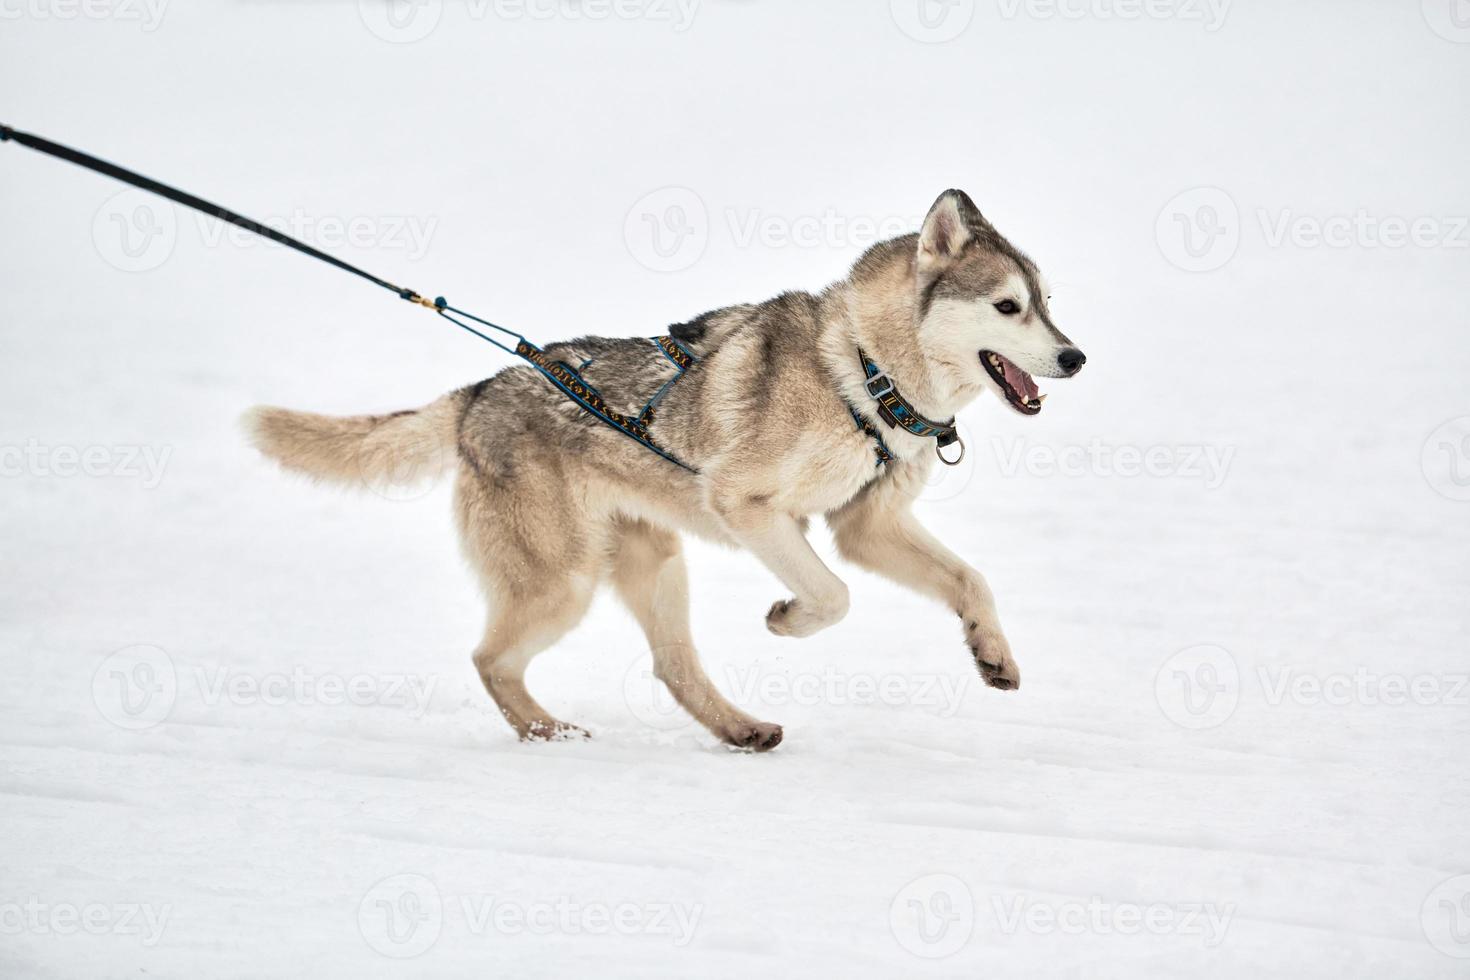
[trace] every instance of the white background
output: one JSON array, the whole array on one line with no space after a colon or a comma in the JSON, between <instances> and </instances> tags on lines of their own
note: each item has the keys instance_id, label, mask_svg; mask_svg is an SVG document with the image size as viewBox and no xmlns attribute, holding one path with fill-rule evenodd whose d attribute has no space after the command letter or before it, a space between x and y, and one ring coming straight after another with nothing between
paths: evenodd
<instances>
[{"instance_id":1,"label":"white background","mask_svg":"<svg viewBox=\"0 0 1470 980\"><path fill-rule=\"evenodd\" d=\"M1032 3L894 0L669 4L442 4L317 3L0 0L0 120L94 152L292 230L386 276L551 340L586 333L645 336L706 309L838 279L875 233L911 229L939 191L958 185L1050 275L1058 322L1090 358L1032 420L984 400L962 415L972 461L931 490L923 519L989 576L1025 679L1018 694L981 688L951 613L840 564L855 599L845 622L805 642L769 636L761 616L785 590L749 556L691 546L696 636L712 677L756 716L785 724L786 743L766 757L731 753L652 698L637 627L609 600L531 669L530 686L554 713L594 730L589 744L517 745L469 665L484 612L453 538L445 486L408 501L324 491L279 474L244 445L235 419L257 401L342 413L410 408L502 368L504 356L367 285L13 145L0 147L0 664L0 972L15 976L605 976L782 975L1455 977L1470 968L1470 695L1466 689L1470 300L1470 10L1449 0ZM1125 465L1156 446L1152 473ZM330 684L366 685L345 704Z\"/></svg>"}]
</instances>

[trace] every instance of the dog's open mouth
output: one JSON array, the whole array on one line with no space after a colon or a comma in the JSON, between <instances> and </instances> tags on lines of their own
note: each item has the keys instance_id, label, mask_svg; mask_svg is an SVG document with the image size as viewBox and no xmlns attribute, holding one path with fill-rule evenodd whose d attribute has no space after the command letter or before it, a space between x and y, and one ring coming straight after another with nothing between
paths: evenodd
<instances>
[{"instance_id":1,"label":"dog's open mouth","mask_svg":"<svg viewBox=\"0 0 1470 980\"><path fill-rule=\"evenodd\" d=\"M981 351L979 355L982 364L991 378L1000 388L1011 407L1024 415L1034 415L1040 412L1045 395L1040 394L1032 376L999 354L989 351Z\"/></svg>"}]
</instances>

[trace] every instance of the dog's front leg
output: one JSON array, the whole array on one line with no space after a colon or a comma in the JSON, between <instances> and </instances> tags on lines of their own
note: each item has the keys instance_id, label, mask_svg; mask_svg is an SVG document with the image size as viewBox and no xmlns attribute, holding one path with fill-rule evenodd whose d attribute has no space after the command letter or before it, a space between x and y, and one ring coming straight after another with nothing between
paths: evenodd
<instances>
[{"instance_id":1,"label":"dog's front leg","mask_svg":"<svg viewBox=\"0 0 1470 980\"><path fill-rule=\"evenodd\" d=\"M962 619L967 644L987 685L1004 691L1019 688L1019 670L1000 625L993 596L983 576L926 531L909 510L910 501L894 487L875 487L828 517L840 553L850 561L947 604Z\"/></svg>"},{"instance_id":2,"label":"dog's front leg","mask_svg":"<svg viewBox=\"0 0 1470 980\"><path fill-rule=\"evenodd\" d=\"M766 616L768 629L777 635L805 637L839 621L847 614L849 601L847 586L825 565L807 541L800 522L792 515L774 510L760 497L747 495L716 497L713 501L715 510L740 545L748 549L793 592L794 598L775 602Z\"/></svg>"}]
</instances>

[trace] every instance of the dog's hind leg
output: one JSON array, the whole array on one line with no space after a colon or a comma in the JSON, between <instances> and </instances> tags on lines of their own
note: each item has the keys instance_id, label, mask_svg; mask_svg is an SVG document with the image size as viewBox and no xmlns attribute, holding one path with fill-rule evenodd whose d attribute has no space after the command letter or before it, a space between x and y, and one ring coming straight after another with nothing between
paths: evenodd
<instances>
[{"instance_id":1,"label":"dog's hind leg","mask_svg":"<svg viewBox=\"0 0 1470 980\"><path fill-rule=\"evenodd\" d=\"M592 581L580 582L542 583L544 587L535 594L521 594L506 597L491 614L483 641L474 653L474 662L484 685L503 715L522 740L547 740L572 737L589 737L584 729L556 719L528 693L524 680L525 670L535 656L552 645L583 617L593 593Z\"/></svg>"},{"instance_id":2,"label":"dog's hind leg","mask_svg":"<svg viewBox=\"0 0 1470 980\"><path fill-rule=\"evenodd\" d=\"M687 573L678 536L640 521L622 521L619 525L612 574L616 592L642 626L653 654L654 672L682 707L715 736L733 746L761 752L771 750L783 740L781 726L758 721L727 701L702 669L690 635Z\"/></svg>"},{"instance_id":3,"label":"dog's hind leg","mask_svg":"<svg viewBox=\"0 0 1470 980\"><path fill-rule=\"evenodd\" d=\"M567 493L557 493L557 474L537 465L533 455L524 455L515 481L494 478L475 465L462 466L457 487L458 516L466 556L478 572L490 605L485 633L472 658L487 691L522 740L540 740L588 734L584 730L556 719L527 692L524 676L529 663L578 623L588 609L606 559L605 539Z\"/></svg>"}]
</instances>

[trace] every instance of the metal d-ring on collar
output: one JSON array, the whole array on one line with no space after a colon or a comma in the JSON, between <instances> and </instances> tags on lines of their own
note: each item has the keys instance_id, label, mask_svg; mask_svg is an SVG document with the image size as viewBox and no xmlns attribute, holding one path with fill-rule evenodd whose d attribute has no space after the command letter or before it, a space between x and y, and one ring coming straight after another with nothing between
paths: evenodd
<instances>
[{"instance_id":1,"label":"metal d-ring on collar","mask_svg":"<svg viewBox=\"0 0 1470 980\"><path fill-rule=\"evenodd\" d=\"M944 422L935 422L923 416L898 392L894 380L862 351L859 347L858 354L865 378L864 385L867 392L877 403L878 414L886 424L893 428L901 428L915 436L936 439L936 454L940 461L948 466L956 466L964 459L965 447L958 433L954 419ZM943 449L957 442L960 448L959 456L951 460L944 455Z\"/></svg>"}]
</instances>

